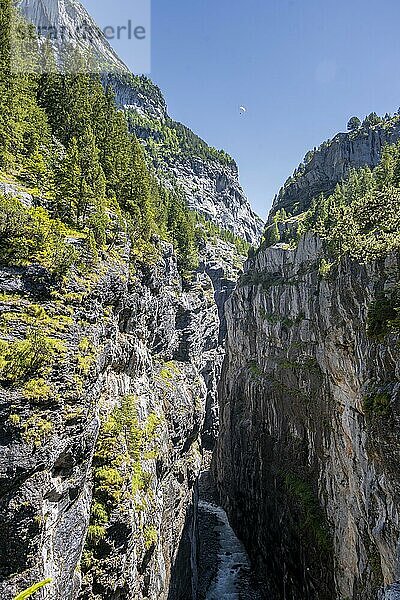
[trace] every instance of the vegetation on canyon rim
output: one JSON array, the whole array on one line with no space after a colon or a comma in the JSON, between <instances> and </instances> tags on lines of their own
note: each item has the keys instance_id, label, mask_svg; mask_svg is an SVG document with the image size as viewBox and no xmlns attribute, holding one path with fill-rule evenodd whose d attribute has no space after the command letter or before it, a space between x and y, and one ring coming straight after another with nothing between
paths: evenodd
<instances>
[{"instance_id":1,"label":"vegetation on canyon rim","mask_svg":"<svg viewBox=\"0 0 400 600\"><path fill-rule=\"evenodd\" d=\"M378 166L373 169L366 167L351 170L347 178L336 186L333 193L329 195L322 194L313 201L309 210L293 218L283 208L274 215L273 223L266 230L261 249L282 242L294 247L305 232L312 231L318 234L326 243L327 257L334 261L345 255L361 261L374 260L400 248L400 216L398 208L400 193L400 141L396 144L385 146ZM321 275L327 275L332 264L324 259ZM293 226L282 232L278 224L293 221Z\"/></svg>"},{"instance_id":2,"label":"vegetation on canyon rim","mask_svg":"<svg viewBox=\"0 0 400 600\"><path fill-rule=\"evenodd\" d=\"M76 258L72 246L65 241L67 235L82 232L93 257L99 250L112 248L119 231L127 229L132 243L132 255L143 261L155 253L152 241L154 234L174 244L182 271L186 274L196 264L195 223L179 190L168 190L159 183L145 161L141 147L135 136L129 132L125 115L115 107L112 89L104 91L99 78L85 73L81 57L76 53L69 58L74 64L73 74L61 75L56 73L55 60L49 46L45 55L46 64L43 75L15 74L10 72L10 40L7 34L11 17L11 1L3 1L1 8L0 87L0 165L3 180L20 182L40 200L41 206L26 208L18 200L2 197L0 205L1 261L13 264L36 260L58 275L64 275Z\"/></svg>"}]
</instances>

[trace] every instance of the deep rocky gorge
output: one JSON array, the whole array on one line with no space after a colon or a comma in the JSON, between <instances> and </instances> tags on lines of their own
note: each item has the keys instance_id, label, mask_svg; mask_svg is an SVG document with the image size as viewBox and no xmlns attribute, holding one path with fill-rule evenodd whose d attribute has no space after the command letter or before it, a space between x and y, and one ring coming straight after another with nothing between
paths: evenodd
<instances>
[{"instance_id":1,"label":"deep rocky gorge","mask_svg":"<svg viewBox=\"0 0 400 600\"><path fill-rule=\"evenodd\" d=\"M190 284L183 288L171 246L162 244L160 259L155 265L129 276L127 261L104 262L97 276L69 290L64 298L55 300L45 273L33 268L1 269L1 321L15 324L15 329L7 335L18 340L26 333L28 315L40 309L65 324L56 334L64 347L62 360L53 371L50 382L57 394L47 400L27 402L20 391L2 390L1 506L2 536L1 553L1 596L7 600L29 584L49 576L53 582L47 587L44 597L71 598L190 598L193 580L185 562L180 569L178 551L184 529L190 529L195 487L202 461L201 441L206 410L214 410L216 382L222 358L219 336L219 319L211 279L202 269ZM137 417L136 429L145 431L139 457L129 458L129 444L110 428L110 416L128 401L127 409ZM115 506L102 533L88 523L105 485L116 486ZM100 449L114 434L112 453L121 452L102 471L98 462ZM128 257L129 247L121 244L121 257ZM140 484L133 488L130 479L140 478Z\"/></svg>"},{"instance_id":2,"label":"deep rocky gorge","mask_svg":"<svg viewBox=\"0 0 400 600\"><path fill-rule=\"evenodd\" d=\"M178 190L196 215L198 266L183 277L174 245L153 235L147 260L136 260L133 245L122 225L111 247L100 249L94 262L82 235L70 234L68 241L87 268L76 268L60 282L38 263L0 267L0 341L26 352L26 339L39 357L46 354L48 364L33 381L5 380L0 387L0 597L9 600L36 582L52 580L34 596L43 600L224 600L400 600L400 349L398 331L373 332L372 321L382 329L389 309L385 300L399 288L400 259L397 251L367 262L344 255L332 262L328 243L309 230L293 237L305 211L320 193L329 194L353 167L377 166L384 144L397 142L400 130L397 117L338 135L309 155L277 195L268 221L272 228L277 210L290 213L277 222L278 235L289 233L290 243L260 241L263 223L252 210L240 185L237 165L227 154L210 147L188 129L170 119L162 92L148 78L132 76L104 40L95 49L115 73L102 75L103 87L113 86L116 101L143 147L150 172L169 190ZM35 26L43 20L90 19L81 5L71 0L40 0L34 8L29 2L18 2ZM0 183L1 194L18 198L25 207L46 205L45 199L6 179ZM254 245L246 262L239 250L240 242Z\"/></svg>"}]
</instances>

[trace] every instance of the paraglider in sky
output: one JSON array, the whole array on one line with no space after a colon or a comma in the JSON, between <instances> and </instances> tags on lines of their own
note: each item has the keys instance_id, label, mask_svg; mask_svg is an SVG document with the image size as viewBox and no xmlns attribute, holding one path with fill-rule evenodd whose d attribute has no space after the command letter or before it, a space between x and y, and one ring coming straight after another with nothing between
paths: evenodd
<instances>
[{"instance_id":1,"label":"paraglider in sky","mask_svg":"<svg viewBox=\"0 0 400 600\"><path fill-rule=\"evenodd\" d=\"M243 114L247 112L247 111L246 107L242 106L240 106L240 114Z\"/></svg>"}]
</instances>

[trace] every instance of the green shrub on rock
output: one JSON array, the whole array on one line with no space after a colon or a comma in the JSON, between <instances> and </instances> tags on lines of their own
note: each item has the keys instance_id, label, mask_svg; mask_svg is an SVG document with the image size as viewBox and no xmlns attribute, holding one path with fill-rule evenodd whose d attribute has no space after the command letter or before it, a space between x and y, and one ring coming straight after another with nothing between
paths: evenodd
<instances>
[{"instance_id":1,"label":"green shrub on rock","mask_svg":"<svg viewBox=\"0 0 400 600\"><path fill-rule=\"evenodd\" d=\"M149 550L157 543L158 539L158 535L157 530L153 527L146 527L144 531L144 542L146 550Z\"/></svg>"},{"instance_id":2,"label":"green shrub on rock","mask_svg":"<svg viewBox=\"0 0 400 600\"><path fill-rule=\"evenodd\" d=\"M363 407L365 412L367 416L374 416L386 417L390 415L390 407L391 399L388 393L383 392L370 395L364 399Z\"/></svg>"},{"instance_id":3,"label":"green shrub on rock","mask_svg":"<svg viewBox=\"0 0 400 600\"><path fill-rule=\"evenodd\" d=\"M37 379L32 379L27 382L24 386L23 390L23 394L26 399L33 401L44 401L48 399L51 395L51 386L42 378Z\"/></svg>"},{"instance_id":4,"label":"green shrub on rock","mask_svg":"<svg viewBox=\"0 0 400 600\"><path fill-rule=\"evenodd\" d=\"M144 421L140 423L137 407L137 398L132 395L126 395L122 400L119 406L116 406L102 424L94 457L94 497L92 506L89 532L87 542L87 549L94 552L97 544L102 538L97 534L107 527L113 513L117 508L123 510L127 503L135 502L135 506L145 506L151 492L152 474L145 469L144 461L156 459L156 453L154 449L154 443L157 431L163 420L157 415L151 412ZM150 527L146 538L150 546L157 541L154 534Z\"/></svg>"},{"instance_id":5,"label":"green shrub on rock","mask_svg":"<svg viewBox=\"0 0 400 600\"><path fill-rule=\"evenodd\" d=\"M397 287L391 290L378 292L374 300L369 307L367 322L367 332L369 337L381 341L388 334L392 332L400 331L400 291Z\"/></svg>"},{"instance_id":6,"label":"green shrub on rock","mask_svg":"<svg viewBox=\"0 0 400 600\"><path fill-rule=\"evenodd\" d=\"M0 263L8 265L22 265L36 262L47 268L53 275L60 276L65 274L77 258L76 252L72 245L67 242L68 228L58 220L51 218L47 210L43 208L27 208L18 199L0 195Z\"/></svg>"},{"instance_id":7,"label":"green shrub on rock","mask_svg":"<svg viewBox=\"0 0 400 600\"><path fill-rule=\"evenodd\" d=\"M0 339L0 380L10 383L27 381L29 379L46 374L56 361L63 357L66 351L65 343L57 339L45 336L40 330L32 328L28 330L26 337L23 341L7 342Z\"/></svg>"},{"instance_id":8,"label":"green shrub on rock","mask_svg":"<svg viewBox=\"0 0 400 600\"><path fill-rule=\"evenodd\" d=\"M50 435L53 431L53 423L48 420L43 418L39 415L33 414L23 425L23 431L22 436L25 442L32 445L36 448L39 448Z\"/></svg>"}]
</instances>

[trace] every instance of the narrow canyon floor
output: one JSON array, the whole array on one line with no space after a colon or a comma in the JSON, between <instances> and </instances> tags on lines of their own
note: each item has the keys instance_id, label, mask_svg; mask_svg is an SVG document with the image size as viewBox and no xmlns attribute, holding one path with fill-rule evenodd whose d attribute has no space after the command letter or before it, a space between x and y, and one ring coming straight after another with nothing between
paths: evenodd
<instances>
[{"instance_id":1,"label":"narrow canyon floor","mask_svg":"<svg viewBox=\"0 0 400 600\"><path fill-rule=\"evenodd\" d=\"M257 579L252 568L251 562L243 545L236 535L229 523L226 513L218 504L217 497L209 471L205 469L200 476L199 491L198 525L199 533L199 569L198 600L272 600Z\"/></svg>"}]
</instances>

